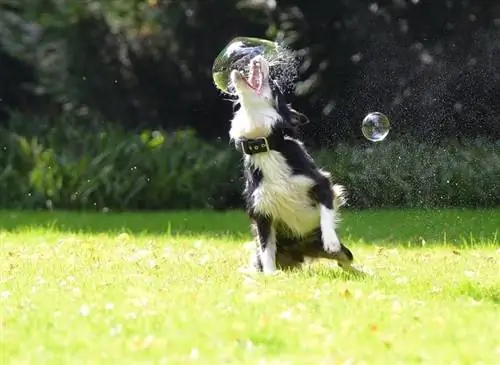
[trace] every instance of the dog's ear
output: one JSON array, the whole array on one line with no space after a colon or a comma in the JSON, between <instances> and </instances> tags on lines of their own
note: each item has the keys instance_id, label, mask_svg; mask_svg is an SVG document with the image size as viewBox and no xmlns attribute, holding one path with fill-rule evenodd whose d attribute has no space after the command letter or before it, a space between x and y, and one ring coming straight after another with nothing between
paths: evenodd
<instances>
[{"instance_id":1,"label":"dog's ear","mask_svg":"<svg viewBox=\"0 0 500 365\"><path fill-rule=\"evenodd\" d=\"M310 121L307 116L302 113L299 112L290 107L290 120L292 124L293 125L297 127L310 123Z\"/></svg>"}]
</instances>

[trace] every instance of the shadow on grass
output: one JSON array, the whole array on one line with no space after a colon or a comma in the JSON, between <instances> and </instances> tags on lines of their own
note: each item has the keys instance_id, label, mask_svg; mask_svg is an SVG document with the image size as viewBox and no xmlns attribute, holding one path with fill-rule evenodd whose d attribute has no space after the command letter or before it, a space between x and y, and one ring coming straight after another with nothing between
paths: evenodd
<instances>
[{"instance_id":1,"label":"shadow on grass","mask_svg":"<svg viewBox=\"0 0 500 365\"><path fill-rule=\"evenodd\" d=\"M319 266L315 264L309 265L311 266L306 265L300 269L294 269L289 271L292 273L298 273L299 275L308 277L328 279L329 281L333 280L348 281L363 281L372 279L376 276L370 274L358 271L347 271L333 264L325 266ZM320 262L326 262L324 261L317 261Z\"/></svg>"},{"instance_id":2,"label":"shadow on grass","mask_svg":"<svg viewBox=\"0 0 500 365\"><path fill-rule=\"evenodd\" d=\"M82 213L61 211L49 212L17 211L0 211L0 231L18 231L30 229L51 229L64 232L103 233L114 234L124 232L133 234L174 235L189 235L221 237L229 237L239 240L246 240L250 239L249 220L243 211L230 211L222 212L192 211L101 213L86 212ZM436 242L459 245L466 244L472 245L481 241L499 245L500 233L500 209L482 210L449 209L441 210L394 210L350 211L346 209L342 213L342 221L339 227L339 235L346 241L353 243L363 243L383 245L396 244L420 247L428 243Z\"/></svg>"},{"instance_id":3,"label":"shadow on grass","mask_svg":"<svg viewBox=\"0 0 500 365\"><path fill-rule=\"evenodd\" d=\"M244 212L179 211L173 212L122 212L118 213L112 212L106 213L84 212L40 212L2 211L0 215L0 231L17 231L29 229L51 229L64 232L103 233L120 233L124 232L133 234L172 235L202 235L244 237L249 238L249 224Z\"/></svg>"},{"instance_id":4,"label":"shadow on grass","mask_svg":"<svg viewBox=\"0 0 500 365\"><path fill-rule=\"evenodd\" d=\"M493 286L486 286L473 282L465 282L458 285L455 289L457 294L469 297L477 301L487 301L491 302L495 304L500 304L500 288Z\"/></svg>"}]
</instances>

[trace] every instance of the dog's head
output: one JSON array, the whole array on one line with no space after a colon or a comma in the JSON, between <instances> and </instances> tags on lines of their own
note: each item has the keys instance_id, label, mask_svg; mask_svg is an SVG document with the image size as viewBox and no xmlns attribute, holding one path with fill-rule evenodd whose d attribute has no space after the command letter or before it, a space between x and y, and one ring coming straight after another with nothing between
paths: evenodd
<instances>
[{"instance_id":1,"label":"dog's head","mask_svg":"<svg viewBox=\"0 0 500 365\"><path fill-rule=\"evenodd\" d=\"M278 85L270 76L270 70L269 65L265 58L261 56L256 56L249 62L249 67L248 78L241 72L234 69L231 73L231 79L241 108L236 113L232 123L231 133L231 137L236 138L246 137L247 138L252 138L269 135L274 130L278 130L290 135L295 135L299 127L309 122L308 118L304 114L300 113L293 109L286 102L285 97Z\"/></svg>"}]
</instances>

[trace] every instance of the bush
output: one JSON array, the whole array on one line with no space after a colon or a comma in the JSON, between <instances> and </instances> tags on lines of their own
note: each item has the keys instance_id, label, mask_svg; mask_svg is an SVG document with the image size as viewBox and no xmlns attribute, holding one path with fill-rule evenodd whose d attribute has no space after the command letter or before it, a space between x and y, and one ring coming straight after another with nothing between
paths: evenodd
<instances>
[{"instance_id":1,"label":"bush","mask_svg":"<svg viewBox=\"0 0 500 365\"><path fill-rule=\"evenodd\" d=\"M9 208L111 209L115 210L150 209L233 208L241 205L240 155L225 140L212 143L204 142L189 130L168 133L164 131L145 131L136 134L116 129L103 129L98 120L82 117L77 124L71 116L52 125L47 120L36 120L26 124L22 116L13 115L10 129L0 129L0 207ZM444 207L448 206L489 207L500 205L500 141L492 142L476 139L471 141L449 141L440 147L409 141L398 141L353 145L342 144L328 150L324 149L313 152L319 164L331 172L337 181L348 188L350 206L358 208L393 207ZM22 125L40 126L36 132Z\"/></svg>"},{"instance_id":2,"label":"bush","mask_svg":"<svg viewBox=\"0 0 500 365\"><path fill-rule=\"evenodd\" d=\"M190 130L168 133L161 131L145 131L139 134L127 133L116 129L93 133L83 132L81 127L64 125L58 128L52 128L44 133L42 137L21 135L12 131L0 130L0 166L6 166L0 172L0 189L8 194L0 196L0 206L11 208L40 208L49 207L71 209L156 209L229 207L236 194L238 174L237 164L239 157L234 150L201 141ZM38 121L34 124L47 125L46 121Z\"/></svg>"},{"instance_id":3,"label":"bush","mask_svg":"<svg viewBox=\"0 0 500 365\"><path fill-rule=\"evenodd\" d=\"M341 145L332 152L323 150L316 154L317 158L351 192L350 204L360 208L393 207L491 207L500 206L500 141L490 142L480 139L465 141L448 141L440 146L416 142L410 140L390 141L357 147Z\"/></svg>"}]
</instances>

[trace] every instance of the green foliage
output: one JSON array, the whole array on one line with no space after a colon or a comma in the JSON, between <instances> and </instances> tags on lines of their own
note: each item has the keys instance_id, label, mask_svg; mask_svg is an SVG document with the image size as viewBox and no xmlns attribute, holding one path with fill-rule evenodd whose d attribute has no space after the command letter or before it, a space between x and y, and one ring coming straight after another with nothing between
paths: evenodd
<instances>
[{"instance_id":1,"label":"green foliage","mask_svg":"<svg viewBox=\"0 0 500 365\"><path fill-rule=\"evenodd\" d=\"M362 148L354 148L343 144L335 149L335 153L328 151L320 151L317 157L351 192L351 205L362 207L382 207L386 206L413 207L474 206L487 207L500 206L500 141L493 142L478 139L470 141L447 141L443 146L438 146L405 140L399 141L387 141L380 143L373 143Z\"/></svg>"},{"instance_id":2,"label":"green foliage","mask_svg":"<svg viewBox=\"0 0 500 365\"><path fill-rule=\"evenodd\" d=\"M201 140L190 130L172 132L147 130L140 133L125 132L119 129L104 128L96 118L82 116L78 121L71 117L62 118L55 125L42 118L28 122L22 116L13 114L10 129L0 129L0 207L95 209L148 209L225 208L238 206L241 202L240 155L225 141L210 143ZM500 202L500 142L493 143L477 139L469 142L449 141L446 146L438 147L410 141L390 141L352 146L341 144L332 149L312 152L319 164L331 172L336 181L348 187L350 205L361 208L376 207L498 206ZM33 131L23 125L37 125L39 130Z\"/></svg>"},{"instance_id":3,"label":"green foliage","mask_svg":"<svg viewBox=\"0 0 500 365\"><path fill-rule=\"evenodd\" d=\"M125 133L119 130L110 130L94 134L82 133L77 129L60 126L53 128L41 139L35 136L25 137L11 131L3 130L0 137L0 145L3 149L0 155L0 166L6 166L0 176L0 189L9 193L2 195L0 205L7 207L43 207L70 208L157 209L207 207L225 204L226 197L231 197L231 190L238 170L233 168L237 163L238 156L229 149L218 148L195 137L193 132L188 130L169 133L158 131L145 131L139 134Z\"/></svg>"}]
</instances>

